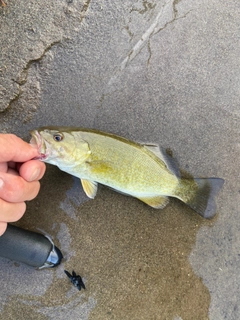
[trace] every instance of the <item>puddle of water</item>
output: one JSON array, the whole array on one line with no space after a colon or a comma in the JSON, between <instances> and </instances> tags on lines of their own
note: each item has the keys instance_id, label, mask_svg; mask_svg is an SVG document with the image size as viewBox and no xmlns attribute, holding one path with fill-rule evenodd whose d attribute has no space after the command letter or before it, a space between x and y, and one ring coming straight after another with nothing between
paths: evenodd
<instances>
[{"instance_id":1,"label":"puddle of water","mask_svg":"<svg viewBox=\"0 0 240 320\"><path fill-rule=\"evenodd\" d=\"M84 314L89 320L102 319L168 319L181 318L185 320L196 319L208 319L208 310L210 302L210 294L200 278L195 275L188 260L189 255L195 243L197 230L204 224L211 226L212 222L205 221L180 201L172 199L169 205L163 210L156 210L133 198L124 196L106 188L100 186L96 199L88 201L80 205L73 200L68 192L73 186L73 178L54 167L49 166L46 174L42 182L42 189L37 199L29 203L27 213L20 222L21 226L33 230L42 229L52 236L56 245L62 250L65 260L57 269L36 272L36 283L28 284L32 286L40 285L37 280L39 272L52 272L54 276L50 285L42 296L31 295L20 294L11 296L3 314L7 315L10 309L17 316L19 310L36 315L36 319L44 319L53 317L61 313L74 319L77 311L80 318ZM86 290L80 292L72 286L69 280L61 275L63 268L70 271L74 270L84 278L86 285ZM67 212L69 206L61 207L63 202L67 204L66 193L71 204L71 209L74 214L74 219ZM82 193L80 182L78 187L74 182L74 187ZM76 197L76 189L72 197ZM79 296L83 297L78 301Z\"/></svg>"},{"instance_id":2,"label":"puddle of water","mask_svg":"<svg viewBox=\"0 0 240 320\"><path fill-rule=\"evenodd\" d=\"M208 311L210 300L210 294L200 279L194 273L188 261L188 257L195 242L196 234L200 226L205 222L183 204L174 200L163 210L155 210L147 207L135 199L124 197L106 189L102 188L96 200L88 202L81 206L81 217L80 226L82 243L79 242L77 251L79 255L74 257L72 263L77 264L79 257L82 257L83 272L87 275L88 283L88 289L93 292L98 303L90 315L90 319L174 319L177 315L183 319L208 319ZM79 230L79 225L75 230Z\"/></svg>"}]
</instances>

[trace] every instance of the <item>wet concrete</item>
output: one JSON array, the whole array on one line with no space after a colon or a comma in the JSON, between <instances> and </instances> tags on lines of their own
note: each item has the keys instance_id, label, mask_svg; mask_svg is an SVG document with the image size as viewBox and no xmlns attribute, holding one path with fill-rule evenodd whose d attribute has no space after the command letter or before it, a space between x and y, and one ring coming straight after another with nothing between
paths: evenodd
<instances>
[{"instance_id":1,"label":"wet concrete","mask_svg":"<svg viewBox=\"0 0 240 320\"><path fill-rule=\"evenodd\" d=\"M181 315L183 319L207 319L210 295L200 278L195 275L188 260L198 229L203 224L203 220L178 201L174 201L159 214L158 210L151 209L137 200L116 193L103 187L100 188L97 198L93 201L88 201L82 205L75 204L74 195L76 188L81 189L80 182L78 188L75 182L69 190L68 185L71 180L64 173L56 175L57 171L49 169L47 174L42 184L42 191L38 198L37 208L33 201L29 204L27 213L19 224L31 229L43 230L48 234L54 236L56 244L62 249L65 259L64 266L67 270L75 269L82 275L87 287L86 291L79 292L72 286L63 273L63 266L59 266L57 271L41 271L37 272L35 281L38 282L38 273L48 274L50 284L43 295L38 296L33 288L33 294L17 294L5 310L7 316L12 303L17 311L16 304L21 309L31 311L34 305L34 312L40 313L39 319L45 318L41 316L56 317L58 310L67 308L74 313L70 304L85 303L91 311L89 319L172 319L177 315ZM60 210L55 200L55 192L63 198L66 190L68 191L68 198L78 218L69 217L64 210ZM58 187L53 190L48 182L49 178ZM68 180L66 184L62 182Z\"/></svg>"},{"instance_id":2,"label":"wet concrete","mask_svg":"<svg viewBox=\"0 0 240 320\"><path fill-rule=\"evenodd\" d=\"M103 187L99 188L96 199L90 200L84 195L79 181L51 166L47 170L40 193L36 199L28 203L27 212L17 225L51 235L64 255L64 262L54 270L37 271L30 267L0 258L0 270L2 287L0 300L1 318L13 319L142 319L239 319L239 283L238 279L239 253L238 221L240 193L237 160L240 156L239 137L239 2L207 1L183 1L127 1L123 4L110 1L67 2L43 1L39 4L29 1L22 3L8 2L6 7L0 8L1 28L1 78L0 83L1 131L15 133L29 141L28 130L44 125L72 125L99 129L115 133L140 142L154 142L172 150L181 167L195 176L218 176L224 178L226 182L218 198L218 215L213 221L205 221L179 201L173 199L164 210L155 210L136 200L116 193ZM74 270L82 276L87 289L79 292L65 276L63 269Z\"/></svg>"}]
</instances>

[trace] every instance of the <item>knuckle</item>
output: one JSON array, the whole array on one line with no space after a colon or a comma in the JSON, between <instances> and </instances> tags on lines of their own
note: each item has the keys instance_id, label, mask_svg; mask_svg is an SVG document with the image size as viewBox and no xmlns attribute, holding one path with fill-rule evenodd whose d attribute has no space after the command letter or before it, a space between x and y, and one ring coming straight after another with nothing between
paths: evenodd
<instances>
[{"instance_id":1,"label":"knuckle","mask_svg":"<svg viewBox=\"0 0 240 320\"><path fill-rule=\"evenodd\" d=\"M24 201L28 201L33 199L38 195L40 188L40 182L38 181L28 182L26 181L22 178L18 176L14 176L16 177L11 177L11 179L7 182L3 188L0 193L0 198L6 201L13 203L18 203Z\"/></svg>"},{"instance_id":2,"label":"knuckle","mask_svg":"<svg viewBox=\"0 0 240 320\"><path fill-rule=\"evenodd\" d=\"M25 184L23 180L18 177L16 177L11 184L8 184L6 188L4 194L5 192L5 198L9 201L18 201L18 199L22 199L24 196L25 188Z\"/></svg>"}]
</instances>

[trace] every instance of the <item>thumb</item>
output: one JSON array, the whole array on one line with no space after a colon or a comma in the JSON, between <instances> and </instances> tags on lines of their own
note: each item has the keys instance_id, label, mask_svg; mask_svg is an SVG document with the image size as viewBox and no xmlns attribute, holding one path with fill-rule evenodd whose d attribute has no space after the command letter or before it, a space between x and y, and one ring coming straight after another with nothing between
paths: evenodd
<instances>
[{"instance_id":1,"label":"thumb","mask_svg":"<svg viewBox=\"0 0 240 320\"><path fill-rule=\"evenodd\" d=\"M0 134L0 145L1 149L0 156L0 162L6 162L10 161L19 162L24 162L29 160L39 155L37 148L34 147L24 141L20 138L13 134Z\"/></svg>"}]
</instances>

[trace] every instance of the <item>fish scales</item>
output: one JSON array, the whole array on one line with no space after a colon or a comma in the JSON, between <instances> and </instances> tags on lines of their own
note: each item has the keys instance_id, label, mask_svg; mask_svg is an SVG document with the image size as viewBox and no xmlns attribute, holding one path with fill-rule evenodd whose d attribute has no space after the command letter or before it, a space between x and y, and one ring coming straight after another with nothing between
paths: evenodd
<instances>
[{"instance_id":1,"label":"fish scales","mask_svg":"<svg viewBox=\"0 0 240 320\"><path fill-rule=\"evenodd\" d=\"M164 195L168 195L174 190L178 180L167 168L163 161L155 156L152 152L147 150L144 146L135 143L127 144L128 140L122 139L117 139L115 137L103 135L98 133L82 132L81 135L84 140L88 142L91 153L86 162L89 174L88 178L110 186L111 188L116 188L116 183L121 192L130 192L133 194L138 194L139 192L144 195L160 194ZM80 164L79 169L80 176L82 168Z\"/></svg>"},{"instance_id":2,"label":"fish scales","mask_svg":"<svg viewBox=\"0 0 240 320\"><path fill-rule=\"evenodd\" d=\"M116 135L95 130L71 127L43 127L31 131L32 136L31 143L37 147L39 152L38 159L57 166L62 170L68 173L80 178L84 191L90 198L94 198L97 192L98 183L108 186L118 191L135 197L152 207L157 208L161 208L165 207L169 200L168 196L180 199L204 218L212 218L216 213L215 197L223 185L224 180L219 178L196 178L188 179L182 178L178 175L171 162L157 145L144 145L137 143Z\"/></svg>"}]
</instances>

